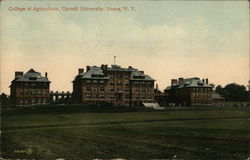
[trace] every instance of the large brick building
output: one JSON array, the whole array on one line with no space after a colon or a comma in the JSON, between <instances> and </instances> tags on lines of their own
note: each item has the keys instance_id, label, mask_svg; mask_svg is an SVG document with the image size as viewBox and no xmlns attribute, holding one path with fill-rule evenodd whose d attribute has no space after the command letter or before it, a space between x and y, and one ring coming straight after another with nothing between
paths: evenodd
<instances>
[{"instance_id":1,"label":"large brick building","mask_svg":"<svg viewBox=\"0 0 250 160\"><path fill-rule=\"evenodd\" d=\"M168 103L173 103L179 105L193 105L208 104L212 104L212 88L214 87L208 84L208 79L204 80L206 79L200 80L201 79L194 77L196 78L192 78L184 79L185 78L173 79L171 81L171 86L167 87L164 91L165 94L168 99Z\"/></svg>"},{"instance_id":2,"label":"large brick building","mask_svg":"<svg viewBox=\"0 0 250 160\"><path fill-rule=\"evenodd\" d=\"M27 73L23 74L23 72L15 72L15 79L11 82L10 89L10 96L12 103L18 106L19 105L23 105L42 104L48 104L50 100L49 89L50 91L50 81L49 81L47 76L47 72L46 72L44 77L38 72L32 69L30 69Z\"/></svg>"},{"instance_id":3,"label":"large brick building","mask_svg":"<svg viewBox=\"0 0 250 160\"><path fill-rule=\"evenodd\" d=\"M81 67L78 74L75 78L73 82L73 98L79 102L84 103L101 103L103 102L115 104L121 104L138 105L142 103L154 103L154 79L147 75L143 72L130 66L127 68L123 68L117 65L111 65L111 68L107 65L101 65L101 67L93 66L86 66L86 73Z\"/></svg>"}]
</instances>

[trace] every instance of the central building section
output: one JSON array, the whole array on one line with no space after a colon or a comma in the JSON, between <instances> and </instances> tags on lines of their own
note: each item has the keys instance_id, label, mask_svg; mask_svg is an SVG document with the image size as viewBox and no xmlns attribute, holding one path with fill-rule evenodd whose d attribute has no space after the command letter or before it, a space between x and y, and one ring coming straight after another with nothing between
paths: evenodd
<instances>
[{"instance_id":1,"label":"central building section","mask_svg":"<svg viewBox=\"0 0 250 160\"><path fill-rule=\"evenodd\" d=\"M123 68L118 65L111 65L111 68L107 65L101 65L100 67L96 66L87 66L85 73L83 68L78 69L78 74L75 78L73 82L73 97L77 102L90 104L94 104L109 103L121 105L142 105L142 103L154 103L154 79L144 73L144 71L140 71L130 66L127 68Z\"/></svg>"}]
</instances>

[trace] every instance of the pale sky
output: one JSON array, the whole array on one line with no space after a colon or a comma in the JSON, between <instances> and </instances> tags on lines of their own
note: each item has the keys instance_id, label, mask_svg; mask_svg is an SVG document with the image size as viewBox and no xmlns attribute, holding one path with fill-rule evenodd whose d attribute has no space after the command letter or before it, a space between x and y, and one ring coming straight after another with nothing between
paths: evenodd
<instances>
[{"instance_id":1,"label":"pale sky","mask_svg":"<svg viewBox=\"0 0 250 160\"><path fill-rule=\"evenodd\" d=\"M1 24L1 92L9 94L9 86L14 78L14 71L22 71L26 72L31 68L42 73L47 72L51 82L51 91L72 91L72 81L80 68L85 68L89 65L113 64L113 56L117 56L116 62L123 67L132 66L141 70L155 79L161 90L170 85L171 79L180 77L189 78L193 77L208 78L210 83L224 85L235 82L246 86L249 79L249 10L247 1L176 1L75 1L71 2L61 1L28 1L24 2L12 1L2 1L1 6ZM10 11L9 7L57 7L61 10L61 7L125 7L134 7L136 11L108 12L83 12L49 11L45 12L25 11Z\"/></svg>"}]
</instances>

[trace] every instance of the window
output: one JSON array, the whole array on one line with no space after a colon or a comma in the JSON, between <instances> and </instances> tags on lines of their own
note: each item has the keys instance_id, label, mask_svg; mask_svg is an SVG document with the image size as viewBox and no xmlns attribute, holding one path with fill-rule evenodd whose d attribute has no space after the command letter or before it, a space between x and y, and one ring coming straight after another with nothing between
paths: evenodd
<instances>
[{"instance_id":1,"label":"window","mask_svg":"<svg viewBox=\"0 0 250 160\"><path fill-rule=\"evenodd\" d=\"M125 83L125 85L129 85L129 80L126 80Z\"/></svg>"},{"instance_id":2,"label":"window","mask_svg":"<svg viewBox=\"0 0 250 160\"><path fill-rule=\"evenodd\" d=\"M147 91L150 92L151 92L151 88L147 88Z\"/></svg>"},{"instance_id":3,"label":"window","mask_svg":"<svg viewBox=\"0 0 250 160\"><path fill-rule=\"evenodd\" d=\"M98 83L98 81L97 80L93 80L93 83Z\"/></svg>"},{"instance_id":4,"label":"window","mask_svg":"<svg viewBox=\"0 0 250 160\"><path fill-rule=\"evenodd\" d=\"M122 92L122 88L117 88L118 93L119 92Z\"/></svg>"},{"instance_id":5,"label":"window","mask_svg":"<svg viewBox=\"0 0 250 160\"><path fill-rule=\"evenodd\" d=\"M29 95L29 93L28 89L26 89L24 90L25 94L25 95Z\"/></svg>"},{"instance_id":6,"label":"window","mask_svg":"<svg viewBox=\"0 0 250 160\"><path fill-rule=\"evenodd\" d=\"M141 96L140 95L139 93L136 93L136 97L137 99Z\"/></svg>"},{"instance_id":7,"label":"window","mask_svg":"<svg viewBox=\"0 0 250 160\"><path fill-rule=\"evenodd\" d=\"M129 88L127 86L125 89L126 92L129 92Z\"/></svg>"},{"instance_id":8,"label":"window","mask_svg":"<svg viewBox=\"0 0 250 160\"><path fill-rule=\"evenodd\" d=\"M91 91L91 87L89 86L88 85L86 90L88 91Z\"/></svg>"},{"instance_id":9,"label":"window","mask_svg":"<svg viewBox=\"0 0 250 160\"><path fill-rule=\"evenodd\" d=\"M114 94L110 94L110 98L113 99L114 99Z\"/></svg>"},{"instance_id":10,"label":"window","mask_svg":"<svg viewBox=\"0 0 250 160\"><path fill-rule=\"evenodd\" d=\"M114 90L114 88L110 88L110 91L113 92Z\"/></svg>"},{"instance_id":11,"label":"window","mask_svg":"<svg viewBox=\"0 0 250 160\"><path fill-rule=\"evenodd\" d=\"M34 104L35 103L35 99L32 99L32 102L30 103Z\"/></svg>"},{"instance_id":12,"label":"window","mask_svg":"<svg viewBox=\"0 0 250 160\"><path fill-rule=\"evenodd\" d=\"M142 93L141 98L144 99L146 98L146 94L144 93Z\"/></svg>"},{"instance_id":13,"label":"window","mask_svg":"<svg viewBox=\"0 0 250 160\"><path fill-rule=\"evenodd\" d=\"M46 91L44 89L43 91L43 95L46 95Z\"/></svg>"},{"instance_id":14,"label":"window","mask_svg":"<svg viewBox=\"0 0 250 160\"><path fill-rule=\"evenodd\" d=\"M86 80L86 83L91 83L91 80Z\"/></svg>"},{"instance_id":15,"label":"window","mask_svg":"<svg viewBox=\"0 0 250 160\"><path fill-rule=\"evenodd\" d=\"M115 77L113 75L109 75L109 78L112 79Z\"/></svg>"},{"instance_id":16,"label":"window","mask_svg":"<svg viewBox=\"0 0 250 160\"><path fill-rule=\"evenodd\" d=\"M41 95L41 91L42 90L38 89L38 95Z\"/></svg>"},{"instance_id":17,"label":"window","mask_svg":"<svg viewBox=\"0 0 250 160\"><path fill-rule=\"evenodd\" d=\"M100 80L100 83L103 84L104 82L104 80Z\"/></svg>"},{"instance_id":18,"label":"window","mask_svg":"<svg viewBox=\"0 0 250 160\"><path fill-rule=\"evenodd\" d=\"M142 87L142 92L145 92L146 90L146 88L144 87Z\"/></svg>"},{"instance_id":19,"label":"window","mask_svg":"<svg viewBox=\"0 0 250 160\"><path fill-rule=\"evenodd\" d=\"M20 94L23 95L24 93L23 89L20 89Z\"/></svg>"},{"instance_id":20,"label":"window","mask_svg":"<svg viewBox=\"0 0 250 160\"><path fill-rule=\"evenodd\" d=\"M106 88L102 87L101 86L100 91L105 91L105 89Z\"/></svg>"},{"instance_id":21,"label":"window","mask_svg":"<svg viewBox=\"0 0 250 160\"><path fill-rule=\"evenodd\" d=\"M125 94L125 99L129 99L130 97L130 95L129 94Z\"/></svg>"},{"instance_id":22,"label":"window","mask_svg":"<svg viewBox=\"0 0 250 160\"><path fill-rule=\"evenodd\" d=\"M122 84L121 80L118 80L117 85L122 85Z\"/></svg>"},{"instance_id":23,"label":"window","mask_svg":"<svg viewBox=\"0 0 250 160\"><path fill-rule=\"evenodd\" d=\"M31 83L31 86L36 86L36 84L35 83Z\"/></svg>"},{"instance_id":24,"label":"window","mask_svg":"<svg viewBox=\"0 0 250 160\"><path fill-rule=\"evenodd\" d=\"M31 92L32 95L36 95L36 90L34 89L32 89Z\"/></svg>"},{"instance_id":25,"label":"window","mask_svg":"<svg viewBox=\"0 0 250 160\"><path fill-rule=\"evenodd\" d=\"M104 94L101 94L100 97L102 99L104 99Z\"/></svg>"},{"instance_id":26,"label":"window","mask_svg":"<svg viewBox=\"0 0 250 160\"><path fill-rule=\"evenodd\" d=\"M112 84L110 85L114 84L114 81L113 80L110 80L109 84Z\"/></svg>"},{"instance_id":27,"label":"window","mask_svg":"<svg viewBox=\"0 0 250 160\"><path fill-rule=\"evenodd\" d=\"M91 94L87 93L89 94L86 94L87 99L88 98L91 98Z\"/></svg>"},{"instance_id":28,"label":"window","mask_svg":"<svg viewBox=\"0 0 250 160\"><path fill-rule=\"evenodd\" d=\"M138 87L136 87L136 92L139 92L140 90L140 88Z\"/></svg>"}]
</instances>

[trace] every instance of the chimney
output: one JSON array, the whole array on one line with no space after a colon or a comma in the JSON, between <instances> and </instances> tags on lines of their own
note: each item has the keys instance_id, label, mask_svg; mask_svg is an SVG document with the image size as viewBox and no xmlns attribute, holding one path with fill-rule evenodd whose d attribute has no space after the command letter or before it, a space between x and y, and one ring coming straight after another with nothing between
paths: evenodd
<instances>
[{"instance_id":1,"label":"chimney","mask_svg":"<svg viewBox=\"0 0 250 160\"><path fill-rule=\"evenodd\" d=\"M177 84L177 79L171 79L171 86L174 86L172 85Z\"/></svg>"},{"instance_id":2,"label":"chimney","mask_svg":"<svg viewBox=\"0 0 250 160\"><path fill-rule=\"evenodd\" d=\"M208 78L206 78L206 84L208 84Z\"/></svg>"},{"instance_id":3,"label":"chimney","mask_svg":"<svg viewBox=\"0 0 250 160\"><path fill-rule=\"evenodd\" d=\"M179 78L179 85L183 85L184 83L184 78Z\"/></svg>"},{"instance_id":4,"label":"chimney","mask_svg":"<svg viewBox=\"0 0 250 160\"><path fill-rule=\"evenodd\" d=\"M90 70L90 66L87 65L86 70L89 71Z\"/></svg>"},{"instance_id":5,"label":"chimney","mask_svg":"<svg viewBox=\"0 0 250 160\"><path fill-rule=\"evenodd\" d=\"M205 79L202 79L202 82L205 83Z\"/></svg>"},{"instance_id":6,"label":"chimney","mask_svg":"<svg viewBox=\"0 0 250 160\"><path fill-rule=\"evenodd\" d=\"M129 66L128 69L132 69L132 66Z\"/></svg>"},{"instance_id":7,"label":"chimney","mask_svg":"<svg viewBox=\"0 0 250 160\"><path fill-rule=\"evenodd\" d=\"M104 69L105 67L105 65L103 63L101 66L101 69Z\"/></svg>"},{"instance_id":8,"label":"chimney","mask_svg":"<svg viewBox=\"0 0 250 160\"><path fill-rule=\"evenodd\" d=\"M45 76L47 79L48 75L48 74L49 73L45 72Z\"/></svg>"},{"instance_id":9,"label":"chimney","mask_svg":"<svg viewBox=\"0 0 250 160\"><path fill-rule=\"evenodd\" d=\"M102 70L107 70L108 65L106 64L102 64L101 67Z\"/></svg>"},{"instance_id":10,"label":"chimney","mask_svg":"<svg viewBox=\"0 0 250 160\"><path fill-rule=\"evenodd\" d=\"M78 71L78 75L82 74L83 72L84 74L84 69L83 68L79 68Z\"/></svg>"},{"instance_id":11,"label":"chimney","mask_svg":"<svg viewBox=\"0 0 250 160\"><path fill-rule=\"evenodd\" d=\"M15 78L18 76L22 76L23 74L23 72L17 71L15 73Z\"/></svg>"},{"instance_id":12,"label":"chimney","mask_svg":"<svg viewBox=\"0 0 250 160\"><path fill-rule=\"evenodd\" d=\"M144 74L144 71L139 71L143 74Z\"/></svg>"}]
</instances>

